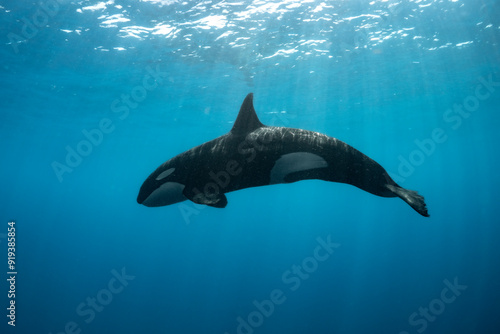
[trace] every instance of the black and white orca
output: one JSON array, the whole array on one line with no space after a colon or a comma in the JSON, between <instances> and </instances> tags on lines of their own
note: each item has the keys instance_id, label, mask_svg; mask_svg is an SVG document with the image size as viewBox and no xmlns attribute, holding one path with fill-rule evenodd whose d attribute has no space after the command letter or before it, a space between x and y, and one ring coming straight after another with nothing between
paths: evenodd
<instances>
[{"instance_id":1,"label":"black and white orca","mask_svg":"<svg viewBox=\"0 0 500 334\"><path fill-rule=\"evenodd\" d=\"M424 199L417 192L400 187L388 174L382 166L356 149L339 140L320 133L300 129L264 126L259 120L253 107L253 94L248 94L243 103L233 127L229 133L191 149L172 158L161 165L146 179L140 189L137 202L150 207L164 206L187 200L197 203L219 208L225 208L227 204L226 193L247 188L314 179L351 184L365 191L381 197L399 197L423 216L429 216Z\"/></svg>"}]
</instances>

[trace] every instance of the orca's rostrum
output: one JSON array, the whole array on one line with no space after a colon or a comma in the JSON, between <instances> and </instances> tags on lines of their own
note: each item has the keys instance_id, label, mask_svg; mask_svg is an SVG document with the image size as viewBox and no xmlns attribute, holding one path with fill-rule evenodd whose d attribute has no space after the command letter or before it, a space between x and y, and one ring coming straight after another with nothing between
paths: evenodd
<instances>
[{"instance_id":1,"label":"orca's rostrum","mask_svg":"<svg viewBox=\"0 0 500 334\"><path fill-rule=\"evenodd\" d=\"M424 199L415 191L404 189L394 182L382 166L356 149L337 139L315 132L293 128L264 126L259 120L253 106L253 94L248 94L243 103L233 127L229 133L191 149L172 158L161 165L147 178L141 187L137 200L138 203L151 207L170 205L189 199L193 202L223 209L227 204L226 193L246 188L313 179L350 184L375 195L383 197L399 197L423 216L429 217Z\"/></svg>"}]
</instances>

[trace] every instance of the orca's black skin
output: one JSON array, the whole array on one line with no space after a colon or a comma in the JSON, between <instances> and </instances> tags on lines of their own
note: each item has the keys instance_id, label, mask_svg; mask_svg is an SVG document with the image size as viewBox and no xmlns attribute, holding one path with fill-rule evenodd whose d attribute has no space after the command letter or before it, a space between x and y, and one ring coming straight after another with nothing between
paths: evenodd
<instances>
[{"instance_id":1,"label":"orca's black skin","mask_svg":"<svg viewBox=\"0 0 500 334\"><path fill-rule=\"evenodd\" d=\"M159 167L146 179L139 192L137 202L151 207L169 205L189 199L195 203L221 208L227 205L226 193L246 188L282 183L289 183L309 179L316 179L350 184L378 196L387 197L400 197L422 216L429 216L423 197L416 192L402 188L394 182L382 166L356 149L337 139L315 132L299 129L265 126L259 121L253 106L253 95L249 94L244 101L234 125L229 133L180 154L167 161Z\"/></svg>"}]
</instances>

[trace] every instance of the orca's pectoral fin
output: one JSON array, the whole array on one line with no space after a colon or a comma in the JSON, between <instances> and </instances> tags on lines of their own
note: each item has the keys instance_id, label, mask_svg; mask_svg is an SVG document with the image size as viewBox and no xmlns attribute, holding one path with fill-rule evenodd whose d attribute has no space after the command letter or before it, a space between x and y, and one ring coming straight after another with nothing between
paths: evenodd
<instances>
[{"instance_id":1,"label":"orca's pectoral fin","mask_svg":"<svg viewBox=\"0 0 500 334\"><path fill-rule=\"evenodd\" d=\"M425 217L429 217L429 216L425 201L423 196L419 195L416 191L406 189L398 186L390 185L385 186L396 195L402 199L408 204L416 211L420 214Z\"/></svg>"},{"instance_id":2,"label":"orca's pectoral fin","mask_svg":"<svg viewBox=\"0 0 500 334\"><path fill-rule=\"evenodd\" d=\"M193 190L197 188L189 188L190 192L186 186L183 192L184 196L193 202L197 204L201 204L213 207L220 208L225 208L228 202L226 197L223 193L211 194L207 194L197 191Z\"/></svg>"},{"instance_id":3,"label":"orca's pectoral fin","mask_svg":"<svg viewBox=\"0 0 500 334\"><path fill-rule=\"evenodd\" d=\"M204 204L212 207L219 208L224 208L226 207L228 202L226 197L224 194L220 194L216 196L215 199L209 200L208 202L202 203L200 204Z\"/></svg>"}]
</instances>

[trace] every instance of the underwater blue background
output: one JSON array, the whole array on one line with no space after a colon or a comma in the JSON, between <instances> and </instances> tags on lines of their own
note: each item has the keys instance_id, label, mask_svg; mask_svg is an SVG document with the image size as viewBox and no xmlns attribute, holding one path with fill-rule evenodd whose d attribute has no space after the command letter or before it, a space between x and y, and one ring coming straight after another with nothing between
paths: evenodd
<instances>
[{"instance_id":1,"label":"underwater blue background","mask_svg":"<svg viewBox=\"0 0 500 334\"><path fill-rule=\"evenodd\" d=\"M0 244L2 267L0 285L1 333L327 333L500 333L499 159L500 119L500 2L488 0L340 1L185 1L165 0L133 1L8 1L0 3L0 137ZM224 209L207 208L185 202L167 207L147 208L136 203L139 186L156 167L175 155L229 131L246 94L253 91L255 108L263 124L301 128L321 132L345 141L382 164L401 185L425 195L431 218L421 217L400 199L379 198L349 185L315 181L248 189L228 194L229 205ZM16 328L7 324L7 229L9 220L16 220ZM317 247L329 242L336 245L329 250Z\"/></svg>"}]
</instances>

